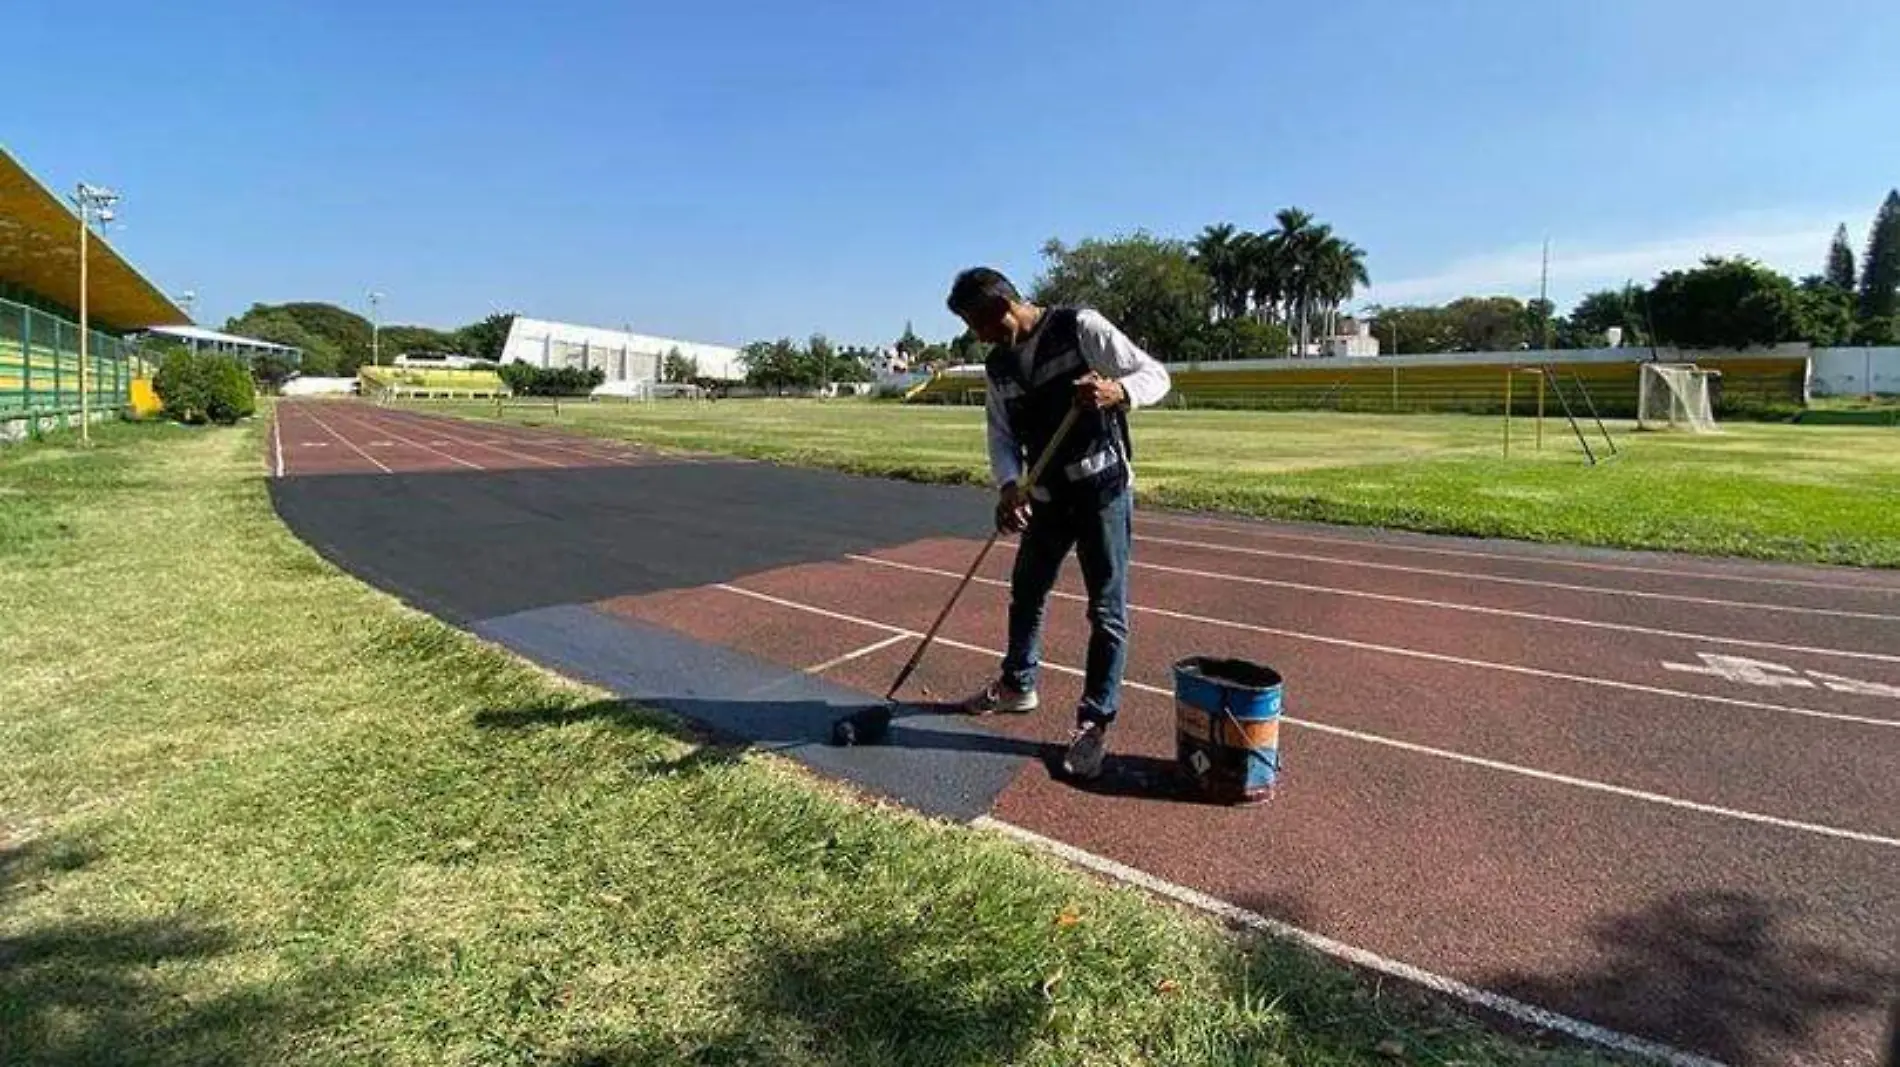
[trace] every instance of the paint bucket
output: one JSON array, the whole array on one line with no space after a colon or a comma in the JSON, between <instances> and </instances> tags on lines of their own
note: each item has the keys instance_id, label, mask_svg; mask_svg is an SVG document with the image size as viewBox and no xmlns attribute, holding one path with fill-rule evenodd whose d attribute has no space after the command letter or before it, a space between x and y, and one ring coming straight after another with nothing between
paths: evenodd
<instances>
[{"instance_id":1,"label":"paint bucket","mask_svg":"<svg viewBox=\"0 0 1900 1067\"><path fill-rule=\"evenodd\" d=\"M1282 704L1283 679L1274 669L1242 660L1192 656L1174 665L1177 719L1177 758L1182 771L1208 799L1227 804L1248 804L1270 799L1279 773L1278 731Z\"/></svg>"}]
</instances>

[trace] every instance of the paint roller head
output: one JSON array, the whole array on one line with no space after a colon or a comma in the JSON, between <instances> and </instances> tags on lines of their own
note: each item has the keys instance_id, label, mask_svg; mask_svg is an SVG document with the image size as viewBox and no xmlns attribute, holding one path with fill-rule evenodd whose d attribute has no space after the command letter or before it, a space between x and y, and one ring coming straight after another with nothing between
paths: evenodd
<instances>
[{"instance_id":1,"label":"paint roller head","mask_svg":"<svg viewBox=\"0 0 1900 1067\"><path fill-rule=\"evenodd\" d=\"M881 740L887 733L892 717L892 709L887 705L861 709L834 722L832 730L832 743L841 747L850 747L863 743L871 743Z\"/></svg>"}]
</instances>

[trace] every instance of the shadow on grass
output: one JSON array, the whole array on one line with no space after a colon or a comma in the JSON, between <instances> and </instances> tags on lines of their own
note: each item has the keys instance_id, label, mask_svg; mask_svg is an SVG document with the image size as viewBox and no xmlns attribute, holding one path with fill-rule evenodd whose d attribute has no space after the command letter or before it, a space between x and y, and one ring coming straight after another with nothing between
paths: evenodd
<instances>
[{"instance_id":1,"label":"shadow on grass","mask_svg":"<svg viewBox=\"0 0 1900 1067\"><path fill-rule=\"evenodd\" d=\"M1485 987L1624 1030L1663 1039L1736 1064L1783 1064L1826 1044L1837 1061L1877 1063L1894 1052L1879 1044L1900 1021L1900 970L1866 956L1807 941L1794 911L1743 892L1696 892L1667 896L1643 911L1600 918L1589 931L1600 951L1593 966L1554 975L1510 973L1490 978ZM1840 1049L1845 1033L1859 1030L1861 1040Z\"/></svg>"},{"instance_id":2,"label":"shadow on grass","mask_svg":"<svg viewBox=\"0 0 1900 1067\"><path fill-rule=\"evenodd\" d=\"M225 929L195 917L179 914L143 919L53 918L11 924L11 932L0 934L0 1064L45 1067L109 1064L248 1064L280 1061L294 1042L325 1021L337 1004L322 993L350 989L361 983L330 972L288 980L227 983L219 980L217 960L239 948ZM101 853L88 842L39 839L0 850L0 904L50 887L54 879L92 864Z\"/></svg>"},{"instance_id":3,"label":"shadow on grass","mask_svg":"<svg viewBox=\"0 0 1900 1067\"><path fill-rule=\"evenodd\" d=\"M936 937L873 921L869 924L797 941L771 940L730 992L730 1010L720 1012L726 1021L716 1028L665 1038L642 1036L573 1052L560 1061L566 1067L613 1067L658 1063L726 1064L787 1063L910 1065L944 1067L1016 1062L1046 1019L1047 1005L1036 982L998 982L985 958L951 950L940 933Z\"/></svg>"}]
</instances>

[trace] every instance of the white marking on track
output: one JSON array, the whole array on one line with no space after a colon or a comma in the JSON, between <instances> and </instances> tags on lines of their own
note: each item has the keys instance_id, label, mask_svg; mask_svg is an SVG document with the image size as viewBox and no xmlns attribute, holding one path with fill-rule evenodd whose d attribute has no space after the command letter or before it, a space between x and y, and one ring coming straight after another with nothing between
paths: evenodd
<instances>
[{"instance_id":1,"label":"white marking on track","mask_svg":"<svg viewBox=\"0 0 1900 1067\"><path fill-rule=\"evenodd\" d=\"M1700 664L1664 661L1661 665L1665 670L1713 676L1735 683L1771 688L1814 688L1815 683L1803 677L1793 668L1778 664L1743 657L1697 652Z\"/></svg>"},{"instance_id":2,"label":"white marking on track","mask_svg":"<svg viewBox=\"0 0 1900 1067\"><path fill-rule=\"evenodd\" d=\"M1740 638L1578 618L1465 603L1349 589L1131 560L1130 567L1190 577L1339 596L1571 626L1794 653L1900 663L1900 655L1795 645L1763 640ZM1013 542L999 542L999 546L1013 551L1018 548Z\"/></svg>"},{"instance_id":3,"label":"white marking on track","mask_svg":"<svg viewBox=\"0 0 1900 1067\"><path fill-rule=\"evenodd\" d=\"M467 468L479 471L487 469L481 465L444 451L423 444L410 438L389 431L387 427L373 427L367 420L351 419L355 424L361 427L372 429L381 429L396 440L414 447L420 448Z\"/></svg>"},{"instance_id":4,"label":"white marking on track","mask_svg":"<svg viewBox=\"0 0 1900 1067\"><path fill-rule=\"evenodd\" d=\"M1513 664L1509 664L1354 640L1132 604L1131 610L1176 620L1415 659L1658 696L1863 725L1900 729L1900 720L1824 711L1665 688L1595 676L1584 676ZM941 577L961 579L960 573L849 553L846 559ZM973 582L1007 590L1008 582L979 576ZM1085 603L1087 598L1053 589L1051 596Z\"/></svg>"},{"instance_id":5,"label":"white marking on track","mask_svg":"<svg viewBox=\"0 0 1900 1067\"><path fill-rule=\"evenodd\" d=\"M548 467L563 468L569 465L557 461L523 452L494 443L452 434L448 439L454 442L504 454L518 459ZM384 416L408 419L410 425L426 426L430 432L446 433L439 425L436 417L424 417L405 412L386 412ZM526 447L534 446L517 439L513 443ZM548 445L547 447L558 449L562 446ZM599 456L592 456L592 458L610 458Z\"/></svg>"},{"instance_id":6,"label":"white marking on track","mask_svg":"<svg viewBox=\"0 0 1900 1067\"><path fill-rule=\"evenodd\" d=\"M313 414L308 414L312 421L338 441L370 462L385 474L393 473L392 469L346 438L322 420Z\"/></svg>"},{"instance_id":7,"label":"white marking on track","mask_svg":"<svg viewBox=\"0 0 1900 1067\"><path fill-rule=\"evenodd\" d=\"M896 644L912 639L906 634L894 634L886 638L821 663L804 668L804 673L813 675L822 674L830 670L883 650Z\"/></svg>"},{"instance_id":8,"label":"white marking on track","mask_svg":"<svg viewBox=\"0 0 1900 1067\"><path fill-rule=\"evenodd\" d=\"M1149 514L1142 516L1141 521L1151 524L1206 531L1231 532L1267 538L1372 549L1565 567L1610 572L1630 573L1713 581L1723 581L1813 588L1900 596L1900 589L1861 584L1755 575L1740 575L1526 555L1331 536L1295 533L1244 524L1213 521L1195 521Z\"/></svg>"},{"instance_id":9,"label":"white marking on track","mask_svg":"<svg viewBox=\"0 0 1900 1067\"><path fill-rule=\"evenodd\" d=\"M1661 664L1665 670L1714 676L1734 683L1773 688L1815 688L1817 681L1830 690L1855 695L1900 698L1900 686L1861 680L1810 670L1803 672L1785 665L1740 657L1698 652L1700 665L1665 661Z\"/></svg>"},{"instance_id":10,"label":"white marking on track","mask_svg":"<svg viewBox=\"0 0 1900 1067\"><path fill-rule=\"evenodd\" d=\"M274 478L284 478L285 466L281 435L281 428L283 412L281 408L273 412L272 425L272 435L274 458Z\"/></svg>"},{"instance_id":11,"label":"white marking on track","mask_svg":"<svg viewBox=\"0 0 1900 1067\"><path fill-rule=\"evenodd\" d=\"M1621 588L1581 585L1473 572L1438 569L1290 552L1137 534L1136 541L1236 554L1469 580L1544 588L1609 596L1661 600L1742 609L1900 622L1900 614L1861 612L1633 590Z\"/></svg>"},{"instance_id":12,"label":"white marking on track","mask_svg":"<svg viewBox=\"0 0 1900 1067\"><path fill-rule=\"evenodd\" d=\"M1619 1052L1644 1057L1674 1067L1724 1067L1719 1061L1564 1015L1397 961L1240 907L1200 891L1165 880L1119 862L985 815L971 820L973 828L993 831L1070 863L1196 909L1239 927L1291 942L1363 969L1380 973L1525 1024L1552 1031Z\"/></svg>"},{"instance_id":13,"label":"white marking on track","mask_svg":"<svg viewBox=\"0 0 1900 1067\"><path fill-rule=\"evenodd\" d=\"M1661 806L1750 823L1900 850L1900 838L1734 809L1466 754L1376 734L1283 715L1282 722L1318 732L1494 771ZM920 632L719 582L712 588L794 610L907 636L922 637ZM938 636L934 643L994 658L1002 656L999 651ZM1174 700L1173 690L1129 680L1124 687ZM1080 678L1084 670L1045 660L1044 669Z\"/></svg>"}]
</instances>

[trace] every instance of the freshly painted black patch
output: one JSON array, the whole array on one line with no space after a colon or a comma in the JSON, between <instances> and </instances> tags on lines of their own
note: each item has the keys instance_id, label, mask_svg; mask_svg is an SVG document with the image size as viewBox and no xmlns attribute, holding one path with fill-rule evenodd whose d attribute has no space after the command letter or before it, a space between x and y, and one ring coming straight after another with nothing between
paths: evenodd
<instances>
[{"instance_id":1,"label":"freshly painted black patch","mask_svg":"<svg viewBox=\"0 0 1900 1067\"><path fill-rule=\"evenodd\" d=\"M635 704L668 711L726 738L769 749L930 814L966 820L988 812L997 796L1025 763L1043 756L1042 746L990 733L968 717L903 707L880 744L841 749L828 743L832 723L841 715L872 705L876 698L730 649L699 642L662 628L631 622L582 605L543 608L473 623L472 630L542 664L607 689ZM532 725L535 718L493 708L477 721L495 728Z\"/></svg>"},{"instance_id":2,"label":"freshly painted black patch","mask_svg":"<svg viewBox=\"0 0 1900 1067\"><path fill-rule=\"evenodd\" d=\"M275 508L292 530L337 565L432 613L462 623L536 608L705 585L780 567L829 560L931 537L985 535L990 513L988 494L980 490L924 485L749 463L654 463L549 470L304 476L270 482Z\"/></svg>"}]
</instances>

